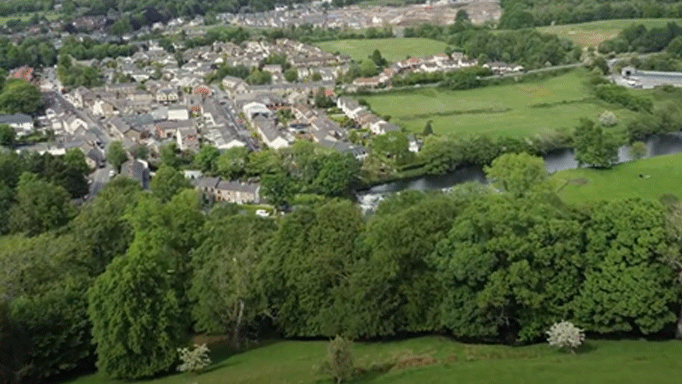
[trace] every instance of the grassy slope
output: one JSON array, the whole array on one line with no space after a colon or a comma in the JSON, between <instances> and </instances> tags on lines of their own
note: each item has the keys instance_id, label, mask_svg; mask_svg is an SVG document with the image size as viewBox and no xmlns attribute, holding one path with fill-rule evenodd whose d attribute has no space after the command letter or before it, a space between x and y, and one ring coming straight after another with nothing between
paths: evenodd
<instances>
[{"instance_id":1,"label":"grassy slope","mask_svg":"<svg viewBox=\"0 0 682 384\"><path fill-rule=\"evenodd\" d=\"M561 37L566 38L584 47L595 46L604 41L615 37L621 30L630 25L635 24L643 24L648 28L664 26L667 22L674 21L681 24L682 19L625 19L623 20L607 20L584 23L552 26L538 28L540 31L559 35Z\"/></svg>"},{"instance_id":2,"label":"grassy slope","mask_svg":"<svg viewBox=\"0 0 682 384\"><path fill-rule=\"evenodd\" d=\"M661 195L670 193L682 198L682 154L675 154L621 164L609 170L583 169L569 170L558 172L552 176L559 187L565 184L560 190L559 194L561 198L570 203L580 203L619 198L634 197L641 197L647 199L658 199ZM640 178L640 174L650 176L647 178Z\"/></svg>"},{"instance_id":3,"label":"grassy slope","mask_svg":"<svg viewBox=\"0 0 682 384\"><path fill-rule=\"evenodd\" d=\"M625 121L633 117L632 112L594 100L580 101L589 96L587 87L584 83L587 71L580 69L560 76L533 82L487 87L463 91L444 91L433 88L428 88L401 93L393 93L363 96L368 101L375 112L381 115L391 115L394 122L412 132L421 132L428 120L433 120L433 130L438 133L485 133L493 135L504 135L524 137L561 128L572 128L576 126L580 117L596 118L607 109L612 110L621 121ZM560 103L564 101L577 101L572 103L554 105L542 108L533 108L532 105L544 103Z\"/></svg>"},{"instance_id":4,"label":"grassy slope","mask_svg":"<svg viewBox=\"0 0 682 384\"><path fill-rule=\"evenodd\" d=\"M23 21L30 19L33 15L33 13L26 13L24 14L14 14L10 16L0 16L0 25L4 25L8 20L16 19L20 19ZM38 14L45 16L49 20L54 20L58 19L61 15L57 13L51 12L41 12Z\"/></svg>"},{"instance_id":5,"label":"grassy slope","mask_svg":"<svg viewBox=\"0 0 682 384\"><path fill-rule=\"evenodd\" d=\"M426 337L410 340L386 343L355 344L354 355L358 365L367 368L373 365L396 361L398 357L406 355L427 355L436 359L434 364L412 368L394 368L384 373L374 372L357 379L354 383L376 383L415 384L464 382L468 384L507 383L559 383L603 384L607 383L630 384L653 383L661 384L678 383L682 370L682 364L678 363L682 350L682 343L677 342L615 341L589 341L583 353L573 355L557 352L542 344L523 347L513 347L470 345L456 343L440 337ZM307 383L332 383L316 371L325 355L326 342L285 341L219 360L205 373L198 375L181 374L144 382L150 384L188 384ZM118 382L93 375L74 380L71 384L113 384Z\"/></svg>"},{"instance_id":6,"label":"grassy slope","mask_svg":"<svg viewBox=\"0 0 682 384\"><path fill-rule=\"evenodd\" d=\"M379 49L383 57L392 62L403 60L408 56L416 57L436 54L444 52L446 43L434 40L422 38L389 38L385 39L370 39L342 40L316 43L322 49L331 52L339 52L343 54L347 54L357 61L364 59L371 55L375 49Z\"/></svg>"}]
</instances>

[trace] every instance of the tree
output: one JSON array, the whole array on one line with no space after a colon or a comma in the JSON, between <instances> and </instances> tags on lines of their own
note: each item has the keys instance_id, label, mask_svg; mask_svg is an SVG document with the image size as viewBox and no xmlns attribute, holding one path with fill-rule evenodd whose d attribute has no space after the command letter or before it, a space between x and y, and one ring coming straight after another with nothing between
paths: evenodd
<instances>
[{"instance_id":1,"label":"tree","mask_svg":"<svg viewBox=\"0 0 682 384\"><path fill-rule=\"evenodd\" d=\"M11 148L14 146L16 139L16 133L13 128L6 124L0 124L0 146L3 146Z\"/></svg>"},{"instance_id":2,"label":"tree","mask_svg":"<svg viewBox=\"0 0 682 384\"><path fill-rule=\"evenodd\" d=\"M161 147L160 151L161 161L162 163L172 167L176 168L180 166L180 159L178 155L179 151L175 142L170 143L165 145Z\"/></svg>"},{"instance_id":3,"label":"tree","mask_svg":"<svg viewBox=\"0 0 682 384\"><path fill-rule=\"evenodd\" d=\"M600 168L610 168L618 159L618 149L619 145L614 135L610 133L605 132L602 127L597 125L591 120L582 118L574 133L574 145L575 157L580 167L585 164Z\"/></svg>"},{"instance_id":4,"label":"tree","mask_svg":"<svg viewBox=\"0 0 682 384\"><path fill-rule=\"evenodd\" d=\"M547 332L547 340L550 346L562 349L569 350L574 354L576 349L582 345L585 339L585 335L583 330L577 327L568 321L562 321L552 325L550 329Z\"/></svg>"},{"instance_id":5,"label":"tree","mask_svg":"<svg viewBox=\"0 0 682 384\"><path fill-rule=\"evenodd\" d=\"M584 273L584 245L583 224L555 203L540 197L516 199L506 194L491 194L473 200L455 219L446 239L438 244L430 259L436 269L436 279L444 288L439 318L442 326L451 331L455 337L500 340L508 343L527 342L542 337L545 331L572 306L581 289Z\"/></svg>"},{"instance_id":6,"label":"tree","mask_svg":"<svg viewBox=\"0 0 682 384\"><path fill-rule=\"evenodd\" d=\"M682 58L682 36L678 36L673 39L670 42L666 48L666 51L672 56L678 58Z\"/></svg>"},{"instance_id":7,"label":"tree","mask_svg":"<svg viewBox=\"0 0 682 384\"><path fill-rule=\"evenodd\" d=\"M335 200L314 208L307 206L300 206L293 212L284 217L261 264L257 280L261 282L263 295L268 299L268 308L277 315L275 321L286 336L309 337L316 335L329 336L348 333L352 320L345 315L348 301L344 291L345 284L350 276L351 268L357 256L354 252L354 243L362 228L362 219L360 210L348 201L339 201Z\"/></svg>"},{"instance_id":8,"label":"tree","mask_svg":"<svg viewBox=\"0 0 682 384\"><path fill-rule=\"evenodd\" d=\"M374 62L366 59L367 60L363 60L360 64L360 70L361 76L366 77L370 77L376 75L378 72L378 68Z\"/></svg>"},{"instance_id":9,"label":"tree","mask_svg":"<svg viewBox=\"0 0 682 384\"><path fill-rule=\"evenodd\" d=\"M86 175L90 172L90 168L86 162L84 153L78 148L74 148L67 151L64 156L64 161L66 165L78 173L82 175Z\"/></svg>"},{"instance_id":10,"label":"tree","mask_svg":"<svg viewBox=\"0 0 682 384\"><path fill-rule=\"evenodd\" d=\"M282 171L281 159L278 152L270 149L267 150L255 151L248 154L248 160L245 166L245 171L248 176L257 176L277 173ZM235 150L236 154L240 153L239 151Z\"/></svg>"},{"instance_id":11,"label":"tree","mask_svg":"<svg viewBox=\"0 0 682 384\"><path fill-rule=\"evenodd\" d=\"M378 155L393 158L398 162L404 160L409 154L409 141L407 138L406 134L399 131L392 131L385 134L375 136L372 141L372 152Z\"/></svg>"},{"instance_id":12,"label":"tree","mask_svg":"<svg viewBox=\"0 0 682 384\"><path fill-rule=\"evenodd\" d=\"M243 147L234 147L227 150L216 159L216 167L219 174L229 179L237 178L244 174L251 157L247 148Z\"/></svg>"},{"instance_id":13,"label":"tree","mask_svg":"<svg viewBox=\"0 0 682 384\"><path fill-rule=\"evenodd\" d=\"M23 173L17 186L17 203L12 209L10 215L10 226L14 232L25 232L30 236L63 226L74 216L74 209L70 201L70 196L64 188L45 181L39 180L36 175L29 173Z\"/></svg>"},{"instance_id":14,"label":"tree","mask_svg":"<svg viewBox=\"0 0 682 384\"><path fill-rule=\"evenodd\" d=\"M584 281L580 288L580 294L572 305L575 323L588 331L603 334L618 332L640 332L644 334L653 334L674 323L677 317L673 309L679 302L678 286L674 285L675 271L661 261L674 251L674 245L666 235L665 211L660 203L638 199L611 200L594 206L585 230L587 240L585 257L589 267L585 272Z\"/></svg>"},{"instance_id":15,"label":"tree","mask_svg":"<svg viewBox=\"0 0 682 384\"><path fill-rule=\"evenodd\" d=\"M194 161L199 168L204 172L211 172L215 171L217 167L216 162L220 155L220 151L215 147L211 145L203 145L197 154L194 158Z\"/></svg>"},{"instance_id":16,"label":"tree","mask_svg":"<svg viewBox=\"0 0 682 384\"><path fill-rule=\"evenodd\" d=\"M0 382L7 384L20 384L25 377L29 374L31 368L28 362L28 354L31 349L30 341L25 332L21 330L15 320L11 317L9 305L5 302L0 302Z\"/></svg>"},{"instance_id":17,"label":"tree","mask_svg":"<svg viewBox=\"0 0 682 384\"><path fill-rule=\"evenodd\" d=\"M338 384L352 377L354 370L352 352L352 343L340 336L336 336L330 343L327 350L327 356L326 365L331 374Z\"/></svg>"},{"instance_id":18,"label":"tree","mask_svg":"<svg viewBox=\"0 0 682 384\"><path fill-rule=\"evenodd\" d=\"M542 158L533 156L524 152L517 154L510 153L502 155L494 160L490 167L485 167L486 177L492 182L495 187L518 198L526 195L541 188L548 189L548 180L549 176Z\"/></svg>"},{"instance_id":19,"label":"tree","mask_svg":"<svg viewBox=\"0 0 682 384\"><path fill-rule=\"evenodd\" d=\"M311 81L315 82L323 80L321 75L318 71L314 71L311 76Z\"/></svg>"},{"instance_id":20,"label":"tree","mask_svg":"<svg viewBox=\"0 0 682 384\"><path fill-rule=\"evenodd\" d=\"M71 223L70 227L80 246L84 249L84 253L71 253L65 262L71 269L81 271L89 276L96 277L103 273L111 261L116 257L124 255L133 238L133 230L126 216L129 211L137 203L141 190L139 183L129 178L115 178L106 184L103 189L99 191L94 200L84 205L81 209L80 213Z\"/></svg>"},{"instance_id":21,"label":"tree","mask_svg":"<svg viewBox=\"0 0 682 384\"><path fill-rule=\"evenodd\" d=\"M433 134L432 124L432 120L428 120L423 131L423 135L426 136Z\"/></svg>"},{"instance_id":22,"label":"tree","mask_svg":"<svg viewBox=\"0 0 682 384\"><path fill-rule=\"evenodd\" d=\"M284 71L284 77L287 82L296 82L298 79L298 71L296 68L292 67Z\"/></svg>"},{"instance_id":23,"label":"tree","mask_svg":"<svg viewBox=\"0 0 682 384\"><path fill-rule=\"evenodd\" d=\"M256 216L228 215L209 218L203 228L201 245L193 251L192 263L193 271L191 288L188 293L193 302L192 309L192 317L197 331L215 334L231 334L234 345L239 347L243 331L252 327L257 316L265 311L260 305L259 284L256 278L256 272L266 250L268 241L276 229L275 221ZM240 236L233 235L240 232Z\"/></svg>"},{"instance_id":24,"label":"tree","mask_svg":"<svg viewBox=\"0 0 682 384\"><path fill-rule=\"evenodd\" d=\"M183 189L189 189L193 187L188 180L187 180L181 172L174 168L165 164L162 164L153 177L150 184L150 188L155 196L163 202L167 202Z\"/></svg>"},{"instance_id":25,"label":"tree","mask_svg":"<svg viewBox=\"0 0 682 384\"><path fill-rule=\"evenodd\" d=\"M605 127L611 127L616 125L618 121L614 113L610 111L606 111L600 115L599 120L600 125L604 126Z\"/></svg>"},{"instance_id":26,"label":"tree","mask_svg":"<svg viewBox=\"0 0 682 384\"><path fill-rule=\"evenodd\" d=\"M457 11L455 19L455 23L461 23L459 24L466 23L470 23L470 19L468 14L465 9L461 9Z\"/></svg>"},{"instance_id":27,"label":"tree","mask_svg":"<svg viewBox=\"0 0 682 384\"><path fill-rule=\"evenodd\" d=\"M107 152L107 160L115 169L120 171L120 168L123 163L128 160L127 154L120 141L114 141L109 144Z\"/></svg>"},{"instance_id":28,"label":"tree","mask_svg":"<svg viewBox=\"0 0 682 384\"><path fill-rule=\"evenodd\" d=\"M286 173L280 172L273 174L266 174L262 176L261 187L263 197L277 208L282 208L290 201L294 193L294 187L290 179Z\"/></svg>"},{"instance_id":29,"label":"tree","mask_svg":"<svg viewBox=\"0 0 682 384\"><path fill-rule=\"evenodd\" d=\"M134 146L131 150L131 155L136 159L140 159L145 160L148 158L149 154L149 149L146 145L140 144Z\"/></svg>"},{"instance_id":30,"label":"tree","mask_svg":"<svg viewBox=\"0 0 682 384\"><path fill-rule=\"evenodd\" d=\"M379 50L375 49L371 55L369 57L376 66L381 68L387 65L387 62L385 58L383 58Z\"/></svg>"},{"instance_id":31,"label":"tree","mask_svg":"<svg viewBox=\"0 0 682 384\"><path fill-rule=\"evenodd\" d=\"M128 33L132 32L133 29L131 25L130 19L126 16L120 18L109 27L109 32L114 35L119 37L119 38Z\"/></svg>"},{"instance_id":32,"label":"tree","mask_svg":"<svg viewBox=\"0 0 682 384\"><path fill-rule=\"evenodd\" d=\"M177 367L177 370L181 372L187 372L198 373L204 370L211 364L211 360L209 356L210 351L206 345L206 344L199 345L195 344L193 349L185 348L178 348L178 353L182 364Z\"/></svg>"},{"instance_id":33,"label":"tree","mask_svg":"<svg viewBox=\"0 0 682 384\"><path fill-rule=\"evenodd\" d=\"M349 153L332 152L323 160L323 164L314 182L315 187L319 193L329 196L340 196L349 190L351 183L356 176L359 170L359 164L355 157Z\"/></svg>"},{"instance_id":34,"label":"tree","mask_svg":"<svg viewBox=\"0 0 682 384\"><path fill-rule=\"evenodd\" d=\"M32 115L36 114L43 104L41 93L36 86L26 81L18 79L12 79L7 81L0 95L0 111L8 114L23 113Z\"/></svg>"},{"instance_id":35,"label":"tree","mask_svg":"<svg viewBox=\"0 0 682 384\"><path fill-rule=\"evenodd\" d=\"M98 278L88 292L89 307L88 311L92 327L93 340L97 349L97 367L103 373L111 377L130 380L150 377L160 372L168 370L176 361L178 348L182 339L182 328L181 312L173 283L171 271L168 267L164 250L137 237L124 257L116 258Z\"/></svg>"},{"instance_id":36,"label":"tree","mask_svg":"<svg viewBox=\"0 0 682 384\"><path fill-rule=\"evenodd\" d=\"M647 152L646 144L640 141L637 141L633 143L628 147L628 152L631 157L636 160L638 160L646 156Z\"/></svg>"}]
</instances>

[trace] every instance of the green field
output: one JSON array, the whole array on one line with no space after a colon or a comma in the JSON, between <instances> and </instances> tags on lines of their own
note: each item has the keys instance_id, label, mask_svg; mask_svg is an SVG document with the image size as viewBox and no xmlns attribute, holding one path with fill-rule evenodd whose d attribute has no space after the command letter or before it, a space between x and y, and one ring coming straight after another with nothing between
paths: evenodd
<instances>
[{"instance_id":1,"label":"green field","mask_svg":"<svg viewBox=\"0 0 682 384\"><path fill-rule=\"evenodd\" d=\"M392 62L403 60L408 56L417 57L443 53L447 43L434 40L422 38L386 38L384 39L357 39L322 42L315 44L322 49L329 52L338 52L342 54L350 55L354 60L359 61L368 58L375 49L379 49L383 57Z\"/></svg>"},{"instance_id":2,"label":"green field","mask_svg":"<svg viewBox=\"0 0 682 384\"><path fill-rule=\"evenodd\" d=\"M566 38L584 47L595 46L606 40L614 38L624 28L633 24L643 24L648 28L663 26L669 22L674 21L679 24L682 23L682 19L623 19L621 20L605 20L585 23L551 26L538 28L540 31L559 35L561 37Z\"/></svg>"},{"instance_id":3,"label":"green field","mask_svg":"<svg viewBox=\"0 0 682 384\"><path fill-rule=\"evenodd\" d=\"M373 111L381 116L390 115L393 122L413 132L421 132L428 120L432 120L433 130L438 133L480 133L521 137L525 137L562 128L574 129L581 117L596 119L606 110L612 110L621 122L631 119L634 114L628 110L603 103L590 97L588 88L585 84L587 73L583 68L556 77L530 82L486 87L462 91L447 91L429 87L410 91L363 96L370 104Z\"/></svg>"},{"instance_id":4,"label":"green field","mask_svg":"<svg viewBox=\"0 0 682 384\"><path fill-rule=\"evenodd\" d=\"M568 203L580 203L612 199L632 197L638 197L657 200L664 194L673 194L682 199L682 154L674 154L620 164L610 169L603 170L593 169L577 169L558 172L552 176L557 185L560 197Z\"/></svg>"},{"instance_id":5,"label":"green field","mask_svg":"<svg viewBox=\"0 0 682 384\"><path fill-rule=\"evenodd\" d=\"M582 351L575 355L555 351L544 344L521 347L471 345L456 343L441 337L424 337L405 341L365 344L356 343L354 351L355 363L366 371L351 383L383 383L402 384L455 383L478 384L502 383L603 384L607 383L630 384L654 383L658 384L679 383L682 376L682 364L678 364L682 351L682 344L678 341L658 342L636 341L589 341ZM147 384L200 384L333 383L318 371L325 354L326 342L283 341L226 358L217 359L207 372L199 375L181 374L143 382ZM112 384L120 382L93 375L74 380L70 384Z\"/></svg>"},{"instance_id":6,"label":"green field","mask_svg":"<svg viewBox=\"0 0 682 384\"><path fill-rule=\"evenodd\" d=\"M33 13L26 13L24 14L15 14L8 16L0 16L0 25L4 25L8 21L14 19L19 19L23 21L30 19L33 15ZM41 12L40 15L45 16L49 21L59 19L60 15L54 12Z\"/></svg>"}]
</instances>

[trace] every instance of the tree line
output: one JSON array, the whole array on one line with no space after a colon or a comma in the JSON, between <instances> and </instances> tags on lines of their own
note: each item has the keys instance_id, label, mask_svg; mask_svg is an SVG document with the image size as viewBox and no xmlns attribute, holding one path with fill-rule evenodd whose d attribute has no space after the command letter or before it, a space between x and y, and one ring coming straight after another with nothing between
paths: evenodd
<instances>
[{"instance_id":1,"label":"tree line","mask_svg":"<svg viewBox=\"0 0 682 384\"><path fill-rule=\"evenodd\" d=\"M500 4L504 11L499 22L499 29L516 29L555 24L568 24L611 19L654 18L673 18L682 16L682 2L677 0L663 1L651 1L619 0L606 2L596 1L584 1L576 2L568 0L502 0Z\"/></svg>"},{"instance_id":2,"label":"tree line","mask_svg":"<svg viewBox=\"0 0 682 384\"><path fill-rule=\"evenodd\" d=\"M111 377L137 379L170 372L178 361L177 351L193 332L227 335L236 343L265 333L300 338L342 335L358 340L421 333L447 333L462 340L522 344L540 341L551 324L566 318L593 335L672 336L680 307L680 286L676 281L682 229L682 208L673 196L659 202L625 199L578 207L565 204L554 193L542 160L523 153L500 156L485 170L495 189L479 184L465 184L447 193L409 191L386 198L372 215L364 216L352 201L333 198L306 201L281 218L266 218L240 213L241 208L226 203L205 211L196 192L186 185L163 197L156 191L144 194L136 183L122 176L114 179L66 225L57 230L0 237L0 338L0 377L9 384L94 366Z\"/></svg>"}]
</instances>

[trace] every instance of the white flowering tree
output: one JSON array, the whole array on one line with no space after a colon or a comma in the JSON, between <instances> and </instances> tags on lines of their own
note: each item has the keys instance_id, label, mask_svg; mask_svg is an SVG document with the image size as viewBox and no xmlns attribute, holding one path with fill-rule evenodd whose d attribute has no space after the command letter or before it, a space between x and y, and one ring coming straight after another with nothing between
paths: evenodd
<instances>
[{"instance_id":1,"label":"white flowering tree","mask_svg":"<svg viewBox=\"0 0 682 384\"><path fill-rule=\"evenodd\" d=\"M601 115L599 119L599 122L602 126L607 127L611 127L616 125L617 123L617 118L613 112L609 111L604 111Z\"/></svg>"},{"instance_id":2,"label":"white flowering tree","mask_svg":"<svg viewBox=\"0 0 682 384\"><path fill-rule=\"evenodd\" d=\"M552 325L550 329L546 332L548 336L547 340L550 346L556 347L561 349L568 350L574 353L576 349L584 343L585 337L584 330L577 327L572 323L568 321L562 321Z\"/></svg>"},{"instance_id":3,"label":"white flowering tree","mask_svg":"<svg viewBox=\"0 0 682 384\"><path fill-rule=\"evenodd\" d=\"M208 355L210 351L206 344L199 345L195 344L193 349L185 348L178 348L179 357L181 361L181 365L177 366L177 370L181 372L191 372L196 373L202 371L211 364L211 360Z\"/></svg>"}]
</instances>

